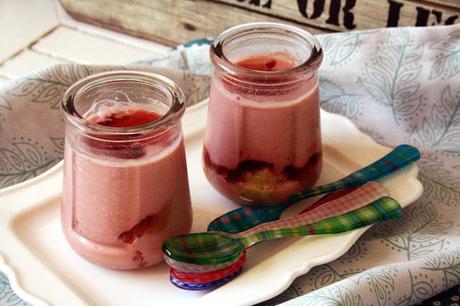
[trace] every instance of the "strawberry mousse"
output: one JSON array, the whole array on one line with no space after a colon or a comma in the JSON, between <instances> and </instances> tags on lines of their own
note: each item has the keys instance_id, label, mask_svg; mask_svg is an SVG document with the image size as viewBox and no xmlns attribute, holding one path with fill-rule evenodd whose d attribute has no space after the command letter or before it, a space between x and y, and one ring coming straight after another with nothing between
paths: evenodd
<instances>
[{"instance_id":1,"label":"strawberry mousse","mask_svg":"<svg viewBox=\"0 0 460 306\"><path fill-rule=\"evenodd\" d=\"M319 90L317 72L322 56L320 48L309 34L300 29L294 29L290 26L268 23L256 23L239 26L228 30L219 36L211 47L211 58L215 68L212 80L203 153L204 171L208 180L217 191L235 202L248 205L277 203L285 201L289 196L314 185L320 174L322 166L322 153L320 123Z\"/></svg>"},{"instance_id":2,"label":"strawberry mousse","mask_svg":"<svg viewBox=\"0 0 460 306\"><path fill-rule=\"evenodd\" d=\"M72 248L81 256L92 262L105 267L117 269L136 269L153 265L163 260L161 248L162 242L169 237L186 233L190 230L192 222L191 202L187 176L184 144L180 121L167 125L161 125L151 128L156 122L160 123L170 113L162 114L153 106L134 103L123 103L108 100L96 104L82 116L85 122L92 125L92 129L82 131L68 124L66 128L65 160L64 165L64 184L61 217L64 234ZM127 133L131 128L141 132Z\"/></svg>"}]
</instances>

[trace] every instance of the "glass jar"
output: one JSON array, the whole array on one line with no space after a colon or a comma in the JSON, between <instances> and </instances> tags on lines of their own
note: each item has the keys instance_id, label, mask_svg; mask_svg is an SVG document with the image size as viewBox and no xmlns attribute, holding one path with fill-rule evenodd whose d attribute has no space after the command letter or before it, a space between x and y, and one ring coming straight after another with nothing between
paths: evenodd
<instances>
[{"instance_id":1,"label":"glass jar","mask_svg":"<svg viewBox=\"0 0 460 306\"><path fill-rule=\"evenodd\" d=\"M83 257L92 262L105 267L117 269L134 269L150 266L163 260L161 246L163 241L172 236L186 233L191 229L192 215L183 137L180 120L184 112L184 94L171 80L156 74L131 71L114 71L92 75L77 82L68 89L61 104L66 125L65 135L64 182L61 215L63 231L72 248Z\"/></svg>"},{"instance_id":2,"label":"glass jar","mask_svg":"<svg viewBox=\"0 0 460 306\"><path fill-rule=\"evenodd\" d=\"M241 204L267 204L283 202L291 195L313 185L319 177L322 165L322 153L320 123L319 90L317 71L321 63L323 54L318 41L306 31L290 25L274 23L251 23L229 29L218 36L211 47L210 55L214 68L210 96L203 154L204 171L210 183L221 193L230 199Z\"/></svg>"}]
</instances>

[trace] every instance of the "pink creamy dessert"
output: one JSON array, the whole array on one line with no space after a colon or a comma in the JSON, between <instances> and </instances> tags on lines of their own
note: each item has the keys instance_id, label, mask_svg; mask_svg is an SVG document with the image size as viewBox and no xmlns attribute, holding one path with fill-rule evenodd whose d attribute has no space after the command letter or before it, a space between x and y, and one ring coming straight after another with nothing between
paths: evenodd
<instances>
[{"instance_id":1,"label":"pink creamy dessert","mask_svg":"<svg viewBox=\"0 0 460 306\"><path fill-rule=\"evenodd\" d=\"M95 137L90 134L66 134L63 201L61 213L62 223L65 236L74 250L89 261L109 268L122 269L132 269L150 266L163 260L161 245L164 240L175 235L187 233L191 228L192 217L183 139L180 123L166 129L160 136L154 135L131 142L128 136L118 135L99 135ZM161 116L156 113L142 108L132 107L93 115L85 119L100 125L123 128L141 125L157 120Z\"/></svg>"},{"instance_id":2,"label":"pink creamy dessert","mask_svg":"<svg viewBox=\"0 0 460 306\"><path fill-rule=\"evenodd\" d=\"M205 173L209 181L216 189L227 197L242 204L277 203L284 201L291 195L313 185L318 178L321 171L322 161L318 81L316 74L309 79L292 84L278 85L284 81L279 79L273 80L268 78L255 86L248 85L252 80L243 76L222 77L214 77L212 82L203 156ZM233 61L237 66L256 71L286 71L299 65L288 53L277 53L259 54Z\"/></svg>"}]
</instances>

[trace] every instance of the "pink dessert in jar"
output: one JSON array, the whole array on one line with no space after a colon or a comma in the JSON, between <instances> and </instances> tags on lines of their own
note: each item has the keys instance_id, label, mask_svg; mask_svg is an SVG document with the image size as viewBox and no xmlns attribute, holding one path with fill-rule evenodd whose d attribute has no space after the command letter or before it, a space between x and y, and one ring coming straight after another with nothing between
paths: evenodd
<instances>
[{"instance_id":1,"label":"pink dessert in jar","mask_svg":"<svg viewBox=\"0 0 460 306\"><path fill-rule=\"evenodd\" d=\"M122 71L98 74L82 80L72 86L66 94L62 104L66 126L64 170L64 184L61 217L64 234L72 248L83 257L92 262L105 267L117 269L135 269L153 265L163 260L161 248L162 242L171 236L187 233L191 228L192 216L183 138L180 120L184 110L184 98L182 92L169 80L158 75L137 72Z\"/></svg>"},{"instance_id":2,"label":"pink dessert in jar","mask_svg":"<svg viewBox=\"0 0 460 306\"><path fill-rule=\"evenodd\" d=\"M304 30L288 25L272 23L254 23L236 27L228 30L215 39L210 52L214 68L209 104L208 115L203 152L204 170L209 182L221 193L233 201L246 205L279 203L285 201L289 196L315 184L321 172L322 156L320 121L319 94L317 71L322 59L322 51L317 40Z\"/></svg>"}]
</instances>

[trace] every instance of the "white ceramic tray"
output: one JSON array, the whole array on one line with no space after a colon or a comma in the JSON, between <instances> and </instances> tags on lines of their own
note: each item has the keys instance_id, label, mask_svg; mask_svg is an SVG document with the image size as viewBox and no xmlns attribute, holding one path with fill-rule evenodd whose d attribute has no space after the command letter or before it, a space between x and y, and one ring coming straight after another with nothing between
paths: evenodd
<instances>
[{"instance_id":1,"label":"white ceramic tray","mask_svg":"<svg viewBox=\"0 0 460 306\"><path fill-rule=\"evenodd\" d=\"M346 252L366 229L362 229L343 234L279 240L264 243L254 247L248 255L248 261L242 274L231 282L213 291L205 292L191 292L176 288L168 281L168 266L163 263L145 270L124 272L104 269L87 262L74 253L66 242L61 232L59 215L62 179L62 162L41 176L0 191L0 269L9 276L12 287L19 296L35 305L240 305L250 305L276 296L288 287L296 277L306 273L313 267L334 260ZM352 122L340 116L322 111L321 117L324 151L324 165L320 183L328 182L339 178L379 158L389 152L389 148L377 144L370 138L359 131ZM203 102L188 109L183 120L194 215L193 231L203 231L213 218L237 207L214 190L205 179L201 169L201 151L203 131L206 119L207 102ZM417 165L412 165L382 180L393 195L404 207L416 200L422 194L422 185L417 179ZM288 209L285 216L295 214L314 199Z\"/></svg>"}]
</instances>

